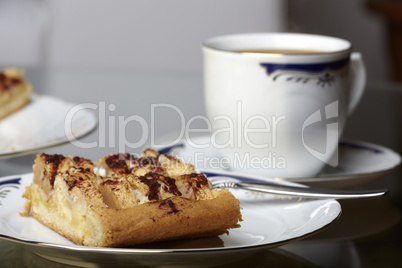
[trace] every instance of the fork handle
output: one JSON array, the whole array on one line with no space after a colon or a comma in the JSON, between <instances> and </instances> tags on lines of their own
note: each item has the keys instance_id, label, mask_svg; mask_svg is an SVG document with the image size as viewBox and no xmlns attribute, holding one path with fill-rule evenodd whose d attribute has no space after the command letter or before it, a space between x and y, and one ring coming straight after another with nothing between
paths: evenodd
<instances>
[{"instance_id":1,"label":"fork handle","mask_svg":"<svg viewBox=\"0 0 402 268\"><path fill-rule=\"evenodd\" d=\"M387 193L389 191L386 189L372 190L338 190L324 189L290 186L286 185L286 186L279 185L272 183L272 184L264 182L265 183L254 183L238 182L234 182L232 186L234 188L239 188L248 190L281 195L294 196L310 198L319 199L333 198L336 199L344 199L363 198L381 196ZM226 185L227 187L231 187L230 185Z\"/></svg>"}]
</instances>

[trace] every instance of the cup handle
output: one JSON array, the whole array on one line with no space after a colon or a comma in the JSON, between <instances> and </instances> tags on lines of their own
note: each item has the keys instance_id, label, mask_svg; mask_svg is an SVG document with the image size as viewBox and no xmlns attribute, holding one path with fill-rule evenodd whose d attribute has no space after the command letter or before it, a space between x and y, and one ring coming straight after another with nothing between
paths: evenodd
<instances>
[{"instance_id":1,"label":"cup handle","mask_svg":"<svg viewBox=\"0 0 402 268\"><path fill-rule=\"evenodd\" d=\"M351 82L349 94L348 115L352 114L359 102L362 96L365 89L366 81L366 71L364 63L362 57L361 53L353 52L351 55Z\"/></svg>"}]
</instances>

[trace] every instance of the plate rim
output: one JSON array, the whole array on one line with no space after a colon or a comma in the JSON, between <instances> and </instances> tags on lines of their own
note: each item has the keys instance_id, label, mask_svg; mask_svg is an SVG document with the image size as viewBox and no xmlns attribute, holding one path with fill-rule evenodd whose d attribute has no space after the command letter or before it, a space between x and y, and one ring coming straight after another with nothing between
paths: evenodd
<instances>
[{"instance_id":1,"label":"plate rim","mask_svg":"<svg viewBox=\"0 0 402 268\"><path fill-rule=\"evenodd\" d=\"M122 254L176 254L199 253L205 253L212 252L214 253L232 251L238 251L274 248L312 236L328 228L338 220L342 214L342 210L340 208L339 214L332 220L320 228L306 234L296 237L271 243L255 245L230 247L208 248L177 249L150 249L128 248L93 247L88 247L76 245L66 245L43 242L39 242L30 240L26 240L6 235L0 233L0 238L12 242L25 246L67 250L92 253L113 254L117 253Z\"/></svg>"},{"instance_id":2,"label":"plate rim","mask_svg":"<svg viewBox=\"0 0 402 268\"><path fill-rule=\"evenodd\" d=\"M50 149L63 145L71 143L70 142L69 138L65 137L60 137L57 141L46 144L39 146L34 146L24 150L18 150L9 152L1 153L0 151L0 160L7 159L32 154L38 151ZM84 138L88 136L96 130L99 123L99 119L97 115L92 111L85 111L92 116L94 120L92 121L93 125L91 126L85 131L77 135L74 135L74 138L77 140ZM64 103L73 105L75 104L79 105L79 103L70 102L60 98L50 95L33 93L30 102L39 98L43 97L47 97L61 101L66 102Z\"/></svg>"},{"instance_id":3,"label":"plate rim","mask_svg":"<svg viewBox=\"0 0 402 268\"><path fill-rule=\"evenodd\" d=\"M21 238L6 234L2 232L0 234L0 239L1 239L31 248L38 248L57 249L78 252L100 253L105 254L175 254L206 253L211 252L215 253L233 251L242 251L264 249L279 247L280 246L309 237L329 227L339 219L342 213L342 208L339 202L334 199L327 198L322 200L331 201L331 204L336 204L337 210L337 215L328 222L319 228L305 234L271 243L258 244L254 245L245 245L226 247L202 248L176 249L160 248L152 249L130 248L92 247L89 247L77 245L66 245L55 243L37 241ZM31 172L29 173L0 177L0 181L16 178L22 178L34 174ZM0 214L0 222L3 218ZM291 184L299 184L291 182ZM24 190L19 188L19 190Z\"/></svg>"}]
</instances>

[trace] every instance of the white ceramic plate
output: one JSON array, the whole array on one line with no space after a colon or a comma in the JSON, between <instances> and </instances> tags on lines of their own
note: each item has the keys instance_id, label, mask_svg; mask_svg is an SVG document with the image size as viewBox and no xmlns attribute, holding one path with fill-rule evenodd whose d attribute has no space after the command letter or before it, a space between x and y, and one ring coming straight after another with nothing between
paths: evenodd
<instances>
[{"instance_id":1,"label":"white ceramic plate","mask_svg":"<svg viewBox=\"0 0 402 268\"><path fill-rule=\"evenodd\" d=\"M335 189L348 188L364 184L379 178L385 175L401 163L401 156L392 150L382 146L366 142L349 140L342 140L339 145L338 153L339 157L339 165L335 167L326 166L317 177L283 178L274 178L277 180L283 180L300 183L313 187ZM200 172L211 172L225 170L230 172L230 168L217 165L220 159L216 159L222 156L219 150L211 146L205 149L196 149L188 143L184 141L168 147L161 146L157 149L162 153L167 154L172 154L178 156L185 161L189 163L193 163ZM209 144L210 140L208 136L201 136L191 139L191 142L198 145L203 144ZM265 180L266 178L256 174L252 174L248 171L243 174ZM196 159L205 159L211 161L199 161Z\"/></svg>"},{"instance_id":2,"label":"white ceramic plate","mask_svg":"<svg viewBox=\"0 0 402 268\"><path fill-rule=\"evenodd\" d=\"M0 158L8 158L31 153L68 142L71 137L76 139L81 138L90 133L97 125L97 118L93 112L86 109L81 109L75 104L58 99L50 96L34 94L29 102L25 107L13 114L1 120L0 121ZM70 113L72 120L68 120L67 124L70 130L66 129L66 118L72 107L78 108L74 114Z\"/></svg>"},{"instance_id":3,"label":"white ceramic plate","mask_svg":"<svg viewBox=\"0 0 402 268\"><path fill-rule=\"evenodd\" d=\"M23 245L39 255L55 261L69 264L87 266L94 263L117 263L122 264L159 265L204 264L210 262L216 265L231 262L268 248L276 247L307 236L317 232L328 226L338 218L341 212L340 204L333 199L321 200L301 200L239 190L232 191L241 203L243 219L241 228L231 230L229 235L224 235L213 238L186 240L155 243L132 248L99 248L78 246L44 226L31 217L20 217L19 212L23 211L24 200L21 196L26 188L32 181L32 174L25 174L20 176L12 176L0 178L0 237L7 240ZM293 184L288 182L279 182L285 184Z\"/></svg>"}]
</instances>

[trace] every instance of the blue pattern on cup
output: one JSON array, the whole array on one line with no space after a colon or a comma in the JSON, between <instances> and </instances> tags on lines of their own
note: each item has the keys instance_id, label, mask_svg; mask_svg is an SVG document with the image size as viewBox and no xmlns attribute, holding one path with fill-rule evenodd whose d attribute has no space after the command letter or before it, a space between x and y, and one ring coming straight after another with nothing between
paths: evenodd
<instances>
[{"instance_id":1,"label":"blue pattern on cup","mask_svg":"<svg viewBox=\"0 0 402 268\"><path fill-rule=\"evenodd\" d=\"M333 71L339 70L343 68L349 63L350 59L349 58L338 61L326 63L308 64L286 64L264 63L259 64L266 69L268 75L270 75L276 71L282 70L291 71L299 71L313 73L318 73L322 72L326 70L335 70Z\"/></svg>"}]
</instances>

